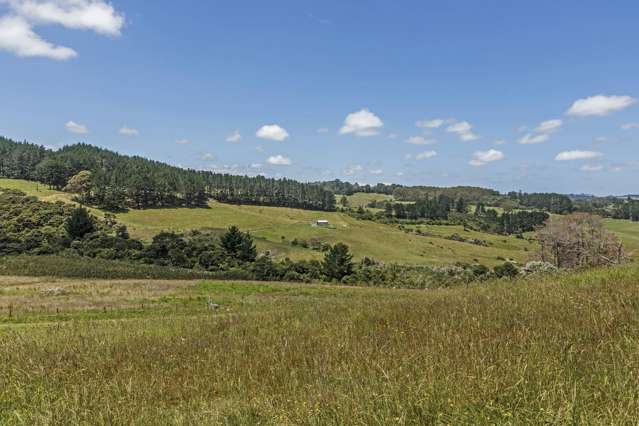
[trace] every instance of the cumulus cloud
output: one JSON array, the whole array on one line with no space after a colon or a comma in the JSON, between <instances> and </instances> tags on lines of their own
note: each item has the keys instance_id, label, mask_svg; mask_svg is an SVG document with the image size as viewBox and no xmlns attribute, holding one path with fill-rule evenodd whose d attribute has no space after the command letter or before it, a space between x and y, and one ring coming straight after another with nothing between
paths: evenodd
<instances>
[{"instance_id":1,"label":"cumulus cloud","mask_svg":"<svg viewBox=\"0 0 639 426\"><path fill-rule=\"evenodd\" d=\"M11 52L22 57L42 57L57 60L68 60L78 55L71 47L57 46L43 39L33 31L33 27L40 25L60 25L69 29L90 30L102 35L119 36L124 23L124 16L115 10L112 5L102 0L0 0L0 4L6 4L10 10L10 14L0 18L0 48Z\"/></svg>"},{"instance_id":2,"label":"cumulus cloud","mask_svg":"<svg viewBox=\"0 0 639 426\"><path fill-rule=\"evenodd\" d=\"M417 154L415 158L418 160L422 160L432 158L438 155L436 151L425 151L418 154Z\"/></svg>"},{"instance_id":3,"label":"cumulus cloud","mask_svg":"<svg viewBox=\"0 0 639 426\"><path fill-rule=\"evenodd\" d=\"M614 112L620 111L632 105L637 101L635 99L629 96L617 96L597 95L575 101L566 114L570 116L586 117L589 116L603 116L608 115Z\"/></svg>"},{"instance_id":4,"label":"cumulus cloud","mask_svg":"<svg viewBox=\"0 0 639 426\"><path fill-rule=\"evenodd\" d=\"M289 133L283 128L276 124L262 126L256 133L256 135L258 138L276 141L283 141L289 138Z\"/></svg>"},{"instance_id":5,"label":"cumulus cloud","mask_svg":"<svg viewBox=\"0 0 639 426\"><path fill-rule=\"evenodd\" d=\"M571 161L576 160L597 158L603 156L602 152L588 151L574 150L572 151L568 151L560 152L555 158L556 161Z\"/></svg>"},{"instance_id":6,"label":"cumulus cloud","mask_svg":"<svg viewBox=\"0 0 639 426\"><path fill-rule=\"evenodd\" d=\"M187 139L180 139L176 141L176 144L181 145L186 145L191 144L191 141Z\"/></svg>"},{"instance_id":7,"label":"cumulus cloud","mask_svg":"<svg viewBox=\"0 0 639 426\"><path fill-rule=\"evenodd\" d=\"M528 133L519 140L518 143L523 145L530 144L534 144L546 142L549 138L549 136L547 133L537 134Z\"/></svg>"},{"instance_id":8,"label":"cumulus cloud","mask_svg":"<svg viewBox=\"0 0 639 426\"><path fill-rule=\"evenodd\" d=\"M126 136L135 136L139 135L139 131L136 129L125 126L119 129L119 134Z\"/></svg>"},{"instance_id":9,"label":"cumulus cloud","mask_svg":"<svg viewBox=\"0 0 639 426\"><path fill-rule=\"evenodd\" d=\"M66 128L69 132L77 134L88 134L89 132L88 128L85 125L79 124L73 121L68 121L65 125Z\"/></svg>"},{"instance_id":10,"label":"cumulus cloud","mask_svg":"<svg viewBox=\"0 0 639 426\"><path fill-rule=\"evenodd\" d=\"M431 120L421 120L416 122L416 127L421 128L428 129L432 129L441 127L445 122L445 120L443 119L433 119Z\"/></svg>"},{"instance_id":11,"label":"cumulus cloud","mask_svg":"<svg viewBox=\"0 0 639 426\"><path fill-rule=\"evenodd\" d=\"M639 123L634 122L632 123L626 123L621 126L622 129L624 130L639 129Z\"/></svg>"},{"instance_id":12,"label":"cumulus cloud","mask_svg":"<svg viewBox=\"0 0 639 426\"><path fill-rule=\"evenodd\" d=\"M241 135L239 130L234 130L233 132L228 135L227 136L225 140L228 142L236 143L240 141L241 139Z\"/></svg>"},{"instance_id":13,"label":"cumulus cloud","mask_svg":"<svg viewBox=\"0 0 639 426\"><path fill-rule=\"evenodd\" d=\"M274 155L276 156L271 156L267 158L267 163L271 165L283 166L287 166L292 164L292 162L290 158L280 155Z\"/></svg>"},{"instance_id":14,"label":"cumulus cloud","mask_svg":"<svg viewBox=\"0 0 639 426\"><path fill-rule=\"evenodd\" d=\"M62 46L57 46L44 40L33 31L29 23L20 17L12 16L8 16L0 18L0 49L11 52L20 57L42 57L60 61L70 59L77 56L77 52L70 48Z\"/></svg>"},{"instance_id":15,"label":"cumulus cloud","mask_svg":"<svg viewBox=\"0 0 639 426\"><path fill-rule=\"evenodd\" d=\"M424 138L423 136L412 136L407 139L406 142L410 144L419 146L436 144L437 140Z\"/></svg>"},{"instance_id":16,"label":"cumulus cloud","mask_svg":"<svg viewBox=\"0 0 639 426\"><path fill-rule=\"evenodd\" d=\"M588 172L598 172L603 170L605 168L601 165L593 165L585 164L587 165L582 165L580 168L581 171Z\"/></svg>"},{"instance_id":17,"label":"cumulus cloud","mask_svg":"<svg viewBox=\"0 0 639 426\"><path fill-rule=\"evenodd\" d=\"M339 133L342 134L353 134L361 137L365 137L378 135L384 124L382 120L376 115L365 108L359 111L350 114L345 118L344 123Z\"/></svg>"},{"instance_id":18,"label":"cumulus cloud","mask_svg":"<svg viewBox=\"0 0 639 426\"><path fill-rule=\"evenodd\" d=\"M494 149L490 149L486 151L476 151L473 155L473 157L469 163L470 165L475 166L482 166L486 164L504 159L505 155L500 151Z\"/></svg>"},{"instance_id":19,"label":"cumulus cloud","mask_svg":"<svg viewBox=\"0 0 639 426\"><path fill-rule=\"evenodd\" d=\"M472 130L473 126L467 121L463 121L451 125L447 128L447 132L456 134L462 141L471 141L475 140L479 138L476 134L474 134Z\"/></svg>"}]
</instances>

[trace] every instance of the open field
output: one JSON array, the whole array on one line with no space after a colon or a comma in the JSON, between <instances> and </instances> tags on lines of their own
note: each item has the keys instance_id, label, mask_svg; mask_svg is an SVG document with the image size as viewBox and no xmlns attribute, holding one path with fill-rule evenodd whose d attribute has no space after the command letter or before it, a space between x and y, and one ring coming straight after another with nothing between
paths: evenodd
<instances>
[{"instance_id":1,"label":"open field","mask_svg":"<svg viewBox=\"0 0 639 426\"><path fill-rule=\"evenodd\" d=\"M0 277L0 354L0 424L271 424L275 425L360 424L517 424L634 424L639 415L639 270L635 265L610 269L512 282L494 282L463 288L422 291L335 287L303 284L247 283L210 281L90 280ZM209 296L222 307L213 313L205 308Z\"/></svg>"},{"instance_id":2,"label":"open field","mask_svg":"<svg viewBox=\"0 0 639 426\"><path fill-rule=\"evenodd\" d=\"M373 193L356 193L347 197L350 207L356 208L360 206L366 208L369 203L373 201L394 201L394 198L390 195L381 194ZM337 200L338 206L341 196L337 196Z\"/></svg>"},{"instance_id":3,"label":"open field","mask_svg":"<svg viewBox=\"0 0 639 426\"><path fill-rule=\"evenodd\" d=\"M614 232L620 237L624 244L628 255L637 260L639 260L639 222L634 222L627 220L604 219L605 227Z\"/></svg>"},{"instance_id":4,"label":"open field","mask_svg":"<svg viewBox=\"0 0 639 426\"><path fill-rule=\"evenodd\" d=\"M270 250L275 257L288 257L295 260L323 257L322 253L290 244L295 239L308 241L315 240L332 244L342 242L349 246L357 259L367 256L382 261L409 264L447 264L456 262L481 263L490 266L497 265L507 259L523 262L529 259L535 249L535 245L511 236L503 236L467 231L455 226L421 226L427 236L408 234L394 226L358 220L340 212L321 212L277 207L243 206L210 202L210 209L166 209L132 210L117 215L118 220L127 225L132 236L146 240L164 230L186 231L192 229L206 229L221 232L232 224L252 233L260 251ZM31 182L0 179L0 187L14 187L47 200L70 200L69 194L47 190L41 185ZM619 234L631 251L639 249L639 224L625 221L606 220L607 226ZM446 239L455 233L469 239L476 238L490 242L488 247ZM385 199L389 196L375 194L355 194L349 198L365 204L372 199ZM319 219L328 219L331 227L317 227L312 224Z\"/></svg>"}]
</instances>

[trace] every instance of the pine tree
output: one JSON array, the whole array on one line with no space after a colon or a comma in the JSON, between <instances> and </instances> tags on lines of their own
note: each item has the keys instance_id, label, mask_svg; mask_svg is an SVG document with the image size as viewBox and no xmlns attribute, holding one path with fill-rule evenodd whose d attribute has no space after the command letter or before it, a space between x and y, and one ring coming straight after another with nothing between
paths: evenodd
<instances>
[{"instance_id":1,"label":"pine tree","mask_svg":"<svg viewBox=\"0 0 639 426\"><path fill-rule=\"evenodd\" d=\"M324 274L330 279L334 279L339 281L346 276L353 274L353 265L352 260L353 256L350 254L348 246L342 243L337 243L336 245L332 246L326 254L322 265Z\"/></svg>"},{"instance_id":2,"label":"pine tree","mask_svg":"<svg viewBox=\"0 0 639 426\"><path fill-rule=\"evenodd\" d=\"M95 222L94 220L85 208L80 207L73 210L70 217L66 220L65 227L67 232L70 237L74 239L81 239L88 234L95 231Z\"/></svg>"}]
</instances>

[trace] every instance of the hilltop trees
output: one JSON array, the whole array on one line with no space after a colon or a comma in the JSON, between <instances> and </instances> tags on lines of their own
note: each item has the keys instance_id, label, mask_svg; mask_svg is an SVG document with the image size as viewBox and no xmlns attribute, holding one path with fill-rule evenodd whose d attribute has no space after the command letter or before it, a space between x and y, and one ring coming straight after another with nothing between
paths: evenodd
<instances>
[{"instance_id":1,"label":"hilltop trees","mask_svg":"<svg viewBox=\"0 0 639 426\"><path fill-rule=\"evenodd\" d=\"M0 137L0 177L34 180L48 184L52 188L61 189L70 184L69 191L76 192L78 180L83 179L80 195L84 203L108 210L120 210L128 208L191 207L206 207L210 198L227 203L276 206L329 211L335 210L335 195L317 184L302 183L289 179L274 179L261 176L253 177L224 174L175 167L136 156L131 157L85 144L67 146L55 152L32 144L14 142ZM90 173L90 180L88 175L79 175L84 172Z\"/></svg>"}]
</instances>

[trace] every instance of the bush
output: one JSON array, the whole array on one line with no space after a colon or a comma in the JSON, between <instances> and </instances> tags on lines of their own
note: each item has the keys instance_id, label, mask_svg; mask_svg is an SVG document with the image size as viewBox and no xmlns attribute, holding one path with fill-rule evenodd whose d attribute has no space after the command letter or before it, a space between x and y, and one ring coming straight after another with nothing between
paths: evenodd
<instances>
[{"instance_id":1,"label":"bush","mask_svg":"<svg viewBox=\"0 0 639 426\"><path fill-rule=\"evenodd\" d=\"M521 272L525 275L539 274L544 273L550 273L557 272L558 268L552 264L548 262L540 261L530 261L523 267Z\"/></svg>"},{"instance_id":2,"label":"bush","mask_svg":"<svg viewBox=\"0 0 639 426\"><path fill-rule=\"evenodd\" d=\"M513 263L509 262L505 262L504 264L494 267L493 271L498 278L513 278L519 275L520 273L519 269Z\"/></svg>"}]
</instances>

